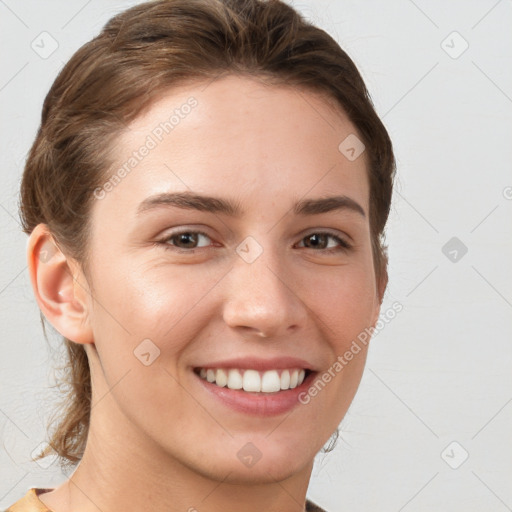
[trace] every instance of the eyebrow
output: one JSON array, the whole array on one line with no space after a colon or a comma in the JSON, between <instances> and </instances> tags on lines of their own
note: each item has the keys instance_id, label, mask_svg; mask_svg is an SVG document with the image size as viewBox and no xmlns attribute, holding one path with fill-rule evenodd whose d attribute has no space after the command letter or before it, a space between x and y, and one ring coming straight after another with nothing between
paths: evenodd
<instances>
[{"instance_id":1,"label":"eyebrow","mask_svg":"<svg viewBox=\"0 0 512 512\"><path fill-rule=\"evenodd\" d=\"M225 214L232 217L239 217L244 213L239 203L226 199L204 195L197 194L189 191L184 192L168 193L163 193L149 197L141 202L137 210L137 215L161 207L176 207L184 209L192 209L202 211ZM292 212L296 215L313 215L325 213L333 211L352 211L357 213L364 218L366 215L364 210L359 203L347 196L341 195L336 196L332 196L308 199L301 200L294 204Z\"/></svg>"}]
</instances>

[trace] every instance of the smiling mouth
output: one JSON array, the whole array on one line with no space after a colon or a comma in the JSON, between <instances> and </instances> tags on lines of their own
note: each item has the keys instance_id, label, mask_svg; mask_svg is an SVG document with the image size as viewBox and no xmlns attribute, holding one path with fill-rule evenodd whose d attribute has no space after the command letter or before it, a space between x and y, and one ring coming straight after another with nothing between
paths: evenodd
<instances>
[{"instance_id":1,"label":"smiling mouth","mask_svg":"<svg viewBox=\"0 0 512 512\"><path fill-rule=\"evenodd\" d=\"M279 369L264 371L260 371L252 369L222 368L195 368L194 371L200 378L219 387L225 387L232 390L238 390L253 393L275 393L286 390L293 389L301 385L311 372L310 370L299 368Z\"/></svg>"}]
</instances>

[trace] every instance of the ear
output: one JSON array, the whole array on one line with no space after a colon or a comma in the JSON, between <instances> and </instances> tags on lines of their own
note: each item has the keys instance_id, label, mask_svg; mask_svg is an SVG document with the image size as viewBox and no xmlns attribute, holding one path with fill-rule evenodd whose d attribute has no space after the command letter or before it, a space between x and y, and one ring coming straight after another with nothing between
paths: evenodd
<instances>
[{"instance_id":1,"label":"ear","mask_svg":"<svg viewBox=\"0 0 512 512\"><path fill-rule=\"evenodd\" d=\"M46 224L40 224L35 227L30 236L27 245L27 259L30 278L36 300L40 309L47 319L60 334L72 341L83 344L93 343L92 331L88 317L90 301L88 299L90 295L88 284L77 262L67 257L57 245Z\"/></svg>"}]
</instances>

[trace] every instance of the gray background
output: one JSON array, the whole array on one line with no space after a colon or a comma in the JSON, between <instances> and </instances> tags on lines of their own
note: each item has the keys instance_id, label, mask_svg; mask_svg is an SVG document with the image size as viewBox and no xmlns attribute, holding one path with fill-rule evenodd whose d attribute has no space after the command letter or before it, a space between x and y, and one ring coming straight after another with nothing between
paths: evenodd
<instances>
[{"instance_id":1,"label":"gray background","mask_svg":"<svg viewBox=\"0 0 512 512\"><path fill-rule=\"evenodd\" d=\"M398 177L387 237L390 247L390 282L382 311L398 300L404 309L374 338L360 389L342 425L342 436L334 453L318 455L308 495L329 512L354 511L512 511L512 264L511 220L512 216L512 4L510 0L450 1L435 0L349 1L312 0L289 2L335 37L358 65L394 143L398 164ZM78 47L95 35L113 14L137 2L105 0L31 1L0 0L0 99L1 117L0 154L2 159L0 198L1 251L0 256L0 308L2 355L0 362L0 508L10 505L32 486L55 486L66 478L52 460L30 462L31 452L45 439L44 426L53 404L51 358L43 335L25 264L26 235L22 234L17 219L17 192L25 156L36 133L43 99L60 68ZM52 49L52 37L59 46L51 55L40 55ZM453 247L442 248L454 236Z\"/></svg>"}]
</instances>

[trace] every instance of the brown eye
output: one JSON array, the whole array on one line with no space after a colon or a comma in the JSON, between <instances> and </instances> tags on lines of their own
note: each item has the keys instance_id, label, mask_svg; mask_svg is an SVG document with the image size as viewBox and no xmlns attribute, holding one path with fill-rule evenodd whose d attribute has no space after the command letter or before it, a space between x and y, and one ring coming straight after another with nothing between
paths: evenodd
<instances>
[{"instance_id":1,"label":"brown eye","mask_svg":"<svg viewBox=\"0 0 512 512\"><path fill-rule=\"evenodd\" d=\"M307 247L318 248L326 248L328 243L328 239L329 237L324 234L313 234L304 238L304 240L308 242L304 245Z\"/></svg>"},{"instance_id":2,"label":"brown eye","mask_svg":"<svg viewBox=\"0 0 512 512\"><path fill-rule=\"evenodd\" d=\"M307 248L317 249L327 249L326 253L332 250L342 250L349 249L350 245L346 241L339 237L335 235L328 233L313 233L308 235L301 240L305 242L304 246ZM334 240L338 245L329 245L329 239Z\"/></svg>"},{"instance_id":3,"label":"brown eye","mask_svg":"<svg viewBox=\"0 0 512 512\"><path fill-rule=\"evenodd\" d=\"M175 245L184 248L190 248L194 247L195 248L198 241L198 237L197 233L183 233L176 235L172 238L178 241Z\"/></svg>"},{"instance_id":4,"label":"brown eye","mask_svg":"<svg viewBox=\"0 0 512 512\"><path fill-rule=\"evenodd\" d=\"M171 248L175 247L178 249L194 249L204 247L210 244L198 245L199 240L203 237L209 240L210 238L207 234L199 231L182 231L182 232L171 234L159 242L166 246L166 248Z\"/></svg>"}]
</instances>

